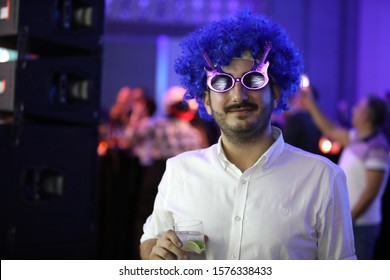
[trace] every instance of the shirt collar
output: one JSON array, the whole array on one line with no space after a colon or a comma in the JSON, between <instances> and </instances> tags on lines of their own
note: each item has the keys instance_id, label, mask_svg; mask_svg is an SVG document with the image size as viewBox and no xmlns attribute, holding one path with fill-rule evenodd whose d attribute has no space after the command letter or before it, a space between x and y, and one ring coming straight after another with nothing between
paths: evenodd
<instances>
[{"instance_id":1,"label":"shirt collar","mask_svg":"<svg viewBox=\"0 0 390 280\"><path fill-rule=\"evenodd\" d=\"M285 143L280 129L272 125L272 135L275 141L269 148L258 160L252 167L259 165L262 165L263 170L271 165L279 156L282 152L284 148ZM221 136L218 141L217 156L223 168L226 169L228 165L233 165L227 158L223 149Z\"/></svg>"},{"instance_id":2,"label":"shirt collar","mask_svg":"<svg viewBox=\"0 0 390 280\"><path fill-rule=\"evenodd\" d=\"M226 165L231 164L227 158L222 147L222 136L220 136L218 141L217 148L217 156L224 170L228 166Z\"/></svg>"}]
</instances>

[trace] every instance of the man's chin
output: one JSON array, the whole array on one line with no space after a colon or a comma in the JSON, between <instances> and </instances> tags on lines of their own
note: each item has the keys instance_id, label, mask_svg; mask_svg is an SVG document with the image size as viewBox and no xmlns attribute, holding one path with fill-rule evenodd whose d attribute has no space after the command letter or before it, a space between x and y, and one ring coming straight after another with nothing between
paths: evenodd
<instances>
[{"instance_id":1,"label":"man's chin","mask_svg":"<svg viewBox=\"0 0 390 280\"><path fill-rule=\"evenodd\" d=\"M239 134L247 134L254 133L252 132L257 129L255 129L255 124L251 122L245 121L238 121L228 127L230 127L232 132Z\"/></svg>"},{"instance_id":2,"label":"man's chin","mask_svg":"<svg viewBox=\"0 0 390 280\"><path fill-rule=\"evenodd\" d=\"M248 129L252 129L256 126L255 122L256 121L251 118L247 117L239 117L235 118L230 121L231 127L233 127L239 129L244 129L242 130Z\"/></svg>"}]
</instances>

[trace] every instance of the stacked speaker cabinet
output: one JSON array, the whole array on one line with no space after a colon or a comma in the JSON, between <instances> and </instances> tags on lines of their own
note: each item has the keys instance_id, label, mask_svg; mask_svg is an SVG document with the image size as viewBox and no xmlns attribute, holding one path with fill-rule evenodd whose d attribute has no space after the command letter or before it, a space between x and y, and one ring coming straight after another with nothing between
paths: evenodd
<instances>
[{"instance_id":1,"label":"stacked speaker cabinet","mask_svg":"<svg viewBox=\"0 0 390 280\"><path fill-rule=\"evenodd\" d=\"M0 47L17 51L17 60L0 63L0 255L1 259L88 259L95 258L96 232L95 234L97 185L96 178L96 152L97 148L102 55L102 41L104 21L104 0L0 0Z\"/></svg>"}]
</instances>

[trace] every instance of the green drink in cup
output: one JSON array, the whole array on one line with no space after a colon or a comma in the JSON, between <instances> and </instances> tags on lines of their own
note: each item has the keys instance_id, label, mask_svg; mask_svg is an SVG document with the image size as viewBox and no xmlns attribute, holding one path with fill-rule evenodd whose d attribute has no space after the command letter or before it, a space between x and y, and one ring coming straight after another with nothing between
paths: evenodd
<instances>
[{"instance_id":1,"label":"green drink in cup","mask_svg":"<svg viewBox=\"0 0 390 280\"><path fill-rule=\"evenodd\" d=\"M184 221L179 221L174 224L174 230L177 236L179 237L183 244L182 248L186 253L190 260L205 260L205 251L206 249L202 221L198 220L182 220Z\"/></svg>"}]
</instances>

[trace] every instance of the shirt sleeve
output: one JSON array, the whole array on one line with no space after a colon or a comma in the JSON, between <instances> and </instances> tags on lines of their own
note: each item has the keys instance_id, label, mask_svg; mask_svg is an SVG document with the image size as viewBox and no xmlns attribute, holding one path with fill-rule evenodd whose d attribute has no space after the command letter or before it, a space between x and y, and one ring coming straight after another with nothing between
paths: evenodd
<instances>
[{"instance_id":1,"label":"shirt sleeve","mask_svg":"<svg viewBox=\"0 0 390 280\"><path fill-rule=\"evenodd\" d=\"M389 161L388 150L386 146L384 145L380 145L380 143L370 143L370 145L365 163L367 169L370 170L385 170L390 167L389 166Z\"/></svg>"},{"instance_id":2,"label":"shirt sleeve","mask_svg":"<svg viewBox=\"0 0 390 280\"><path fill-rule=\"evenodd\" d=\"M354 244L354 240L351 214L350 210L348 193L344 171L339 170L334 178L329 181L331 185L327 194L327 198L324 199L322 224L321 225L318 234L318 259L328 260L351 259L356 259Z\"/></svg>"}]
</instances>

